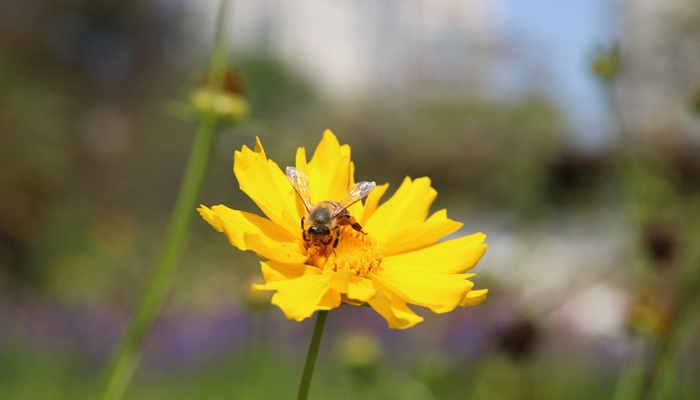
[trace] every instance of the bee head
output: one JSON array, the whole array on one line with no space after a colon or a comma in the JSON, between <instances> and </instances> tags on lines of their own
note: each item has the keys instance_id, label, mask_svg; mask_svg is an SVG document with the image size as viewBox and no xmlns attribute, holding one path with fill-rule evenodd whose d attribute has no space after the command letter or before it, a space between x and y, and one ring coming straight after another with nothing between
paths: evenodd
<instances>
[{"instance_id":1,"label":"bee head","mask_svg":"<svg viewBox=\"0 0 700 400\"><path fill-rule=\"evenodd\" d=\"M308 230L309 233L315 235L330 235L331 231L329 227L325 226L310 226Z\"/></svg>"}]
</instances>

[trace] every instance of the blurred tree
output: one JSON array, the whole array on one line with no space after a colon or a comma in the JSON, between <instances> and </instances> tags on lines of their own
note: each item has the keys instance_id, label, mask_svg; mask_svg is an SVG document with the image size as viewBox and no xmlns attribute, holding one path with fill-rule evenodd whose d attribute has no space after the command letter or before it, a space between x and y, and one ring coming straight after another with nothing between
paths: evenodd
<instances>
[{"instance_id":1,"label":"blurred tree","mask_svg":"<svg viewBox=\"0 0 700 400\"><path fill-rule=\"evenodd\" d=\"M338 132L347 132L367 144L367 150L358 154L358 163L369 166L364 169L373 173L372 180L398 182L406 175L416 176L430 176L444 200L465 202L469 205L484 208L508 207L523 212L531 212L542 208L549 201L546 197L546 170L565 143L561 118L554 106L541 97L533 96L502 102L488 101L480 98L466 99L445 99L437 101L415 101L390 106L373 104L354 113L346 128L337 128Z\"/></svg>"},{"instance_id":2,"label":"blurred tree","mask_svg":"<svg viewBox=\"0 0 700 400\"><path fill-rule=\"evenodd\" d=\"M274 58L261 54L243 54L236 57L236 64L246 80L246 95L249 99L255 118L266 120L271 120L299 112L303 108L311 104L314 98L314 91L311 85L299 75Z\"/></svg>"},{"instance_id":3,"label":"blurred tree","mask_svg":"<svg viewBox=\"0 0 700 400\"><path fill-rule=\"evenodd\" d=\"M12 283L38 284L44 278L47 262L61 255L67 238L79 239L87 228L69 231L71 225L55 228L48 225L65 219L51 217L71 210L67 220L90 221L86 216L95 210L90 207L80 207L77 203L97 205L96 219L122 186L113 183L126 181L123 176L115 177L104 172L126 162L137 141L133 121L145 121L153 116L153 100L176 67L169 53L172 46L182 41L177 22L180 17L177 5L164 6L160 3L71 1L28 2L20 6L11 1L0 0L0 86L4 87L0 95L0 191L0 278L12 276ZM75 206L68 208L58 205L72 200ZM59 236L53 237L48 232L54 232Z\"/></svg>"},{"instance_id":4,"label":"blurred tree","mask_svg":"<svg viewBox=\"0 0 700 400\"><path fill-rule=\"evenodd\" d=\"M0 85L3 89L0 93L0 194L0 282L0 288L6 282L8 289L19 283L35 282L38 277L36 268L32 268L32 249L39 245L40 234L50 204L61 191L61 186L68 180L71 163L70 157L75 149L65 136L57 135L57 131L65 130L68 125L67 116L70 103L51 82L36 76L37 71L4 59L0 59Z\"/></svg>"}]
</instances>

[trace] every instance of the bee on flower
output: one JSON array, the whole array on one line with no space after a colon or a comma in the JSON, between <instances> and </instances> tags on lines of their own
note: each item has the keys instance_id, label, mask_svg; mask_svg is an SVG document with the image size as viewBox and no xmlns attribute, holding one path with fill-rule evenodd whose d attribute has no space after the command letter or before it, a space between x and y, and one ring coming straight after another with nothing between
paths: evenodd
<instances>
[{"instance_id":1,"label":"bee on flower","mask_svg":"<svg viewBox=\"0 0 700 400\"><path fill-rule=\"evenodd\" d=\"M411 304L425 307L436 313L446 313L460 306L478 305L486 298L487 289L475 290L470 280L475 274L464 273L473 268L486 251L485 235L481 233L440 241L445 236L457 231L463 225L448 218L445 209L428 216L430 207L437 195L428 178L405 179L391 198L379 205L389 186L367 181L354 183L354 166L349 145L341 145L331 131L326 131L311 160L307 161L305 149L300 147L296 154L296 166L283 169L267 158L259 138L254 149L244 147L235 153L233 170L241 188L257 205L266 217L229 208L223 205L198 208L199 213L214 229L225 234L232 245L242 250L252 250L262 258L261 267L264 284L255 284L251 289L275 291L271 302L278 306L288 318L300 321L310 317L316 310L331 310L343 304L368 305L386 319L390 328L409 328L424 320L407 305Z\"/></svg>"},{"instance_id":2,"label":"bee on flower","mask_svg":"<svg viewBox=\"0 0 700 400\"><path fill-rule=\"evenodd\" d=\"M286 175L302 201L308 214L301 219L302 236L305 242L306 247L310 254L327 251L331 242L333 243L333 248L337 247L340 237L340 225L349 225L357 231L364 233L361 226L348 211L348 207L364 198L376 187L376 183L363 181L353 185L343 199L339 202L327 200L312 205L308 177L294 167L288 166L286 170Z\"/></svg>"}]
</instances>

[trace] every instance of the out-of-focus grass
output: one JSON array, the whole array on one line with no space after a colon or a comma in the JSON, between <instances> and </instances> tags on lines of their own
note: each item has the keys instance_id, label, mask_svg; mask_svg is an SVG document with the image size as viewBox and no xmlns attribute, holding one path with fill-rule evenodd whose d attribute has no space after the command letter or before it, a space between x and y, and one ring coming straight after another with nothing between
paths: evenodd
<instances>
[{"instance_id":1,"label":"out-of-focus grass","mask_svg":"<svg viewBox=\"0 0 700 400\"><path fill-rule=\"evenodd\" d=\"M585 400L593 398L611 398L615 380L604 369L573 362L563 363L545 359L514 360L503 355L492 355L464 365L457 364L427 365L428 369L440 372L429 377L415 365L394 365L386 362L367 370L347 369L327 352L322 354L312 385L310 399L320 399L457 400L466 398L480 400L560 399ZM145 365L124 398L138 400L181 399L257 399L292 398L296 391L301 370L301 360L289 354L250 349L221 355L220 359L201 367L163 366ZM98 371L92 363L68 353L46 352L20 345L1 350L3 362L0 368L0 385L3 399L9 400L90 398L96 386Z\"/></svg>"},{"instance_id":2,"label":"out-of-focus grass","mask_svg":"<svg viewBox=\"0 0 700 400\"><path fill-rule=\"evenodd\" d=\"M96 377L96 369L90 367L85 361L67 352L58 353L41 350L24 345L17 345L11 346L6 346L0 350L0 394L2 398L10 400L41 399L74 399L85 398L91 389Z\"/></svg>"}]
</instances>

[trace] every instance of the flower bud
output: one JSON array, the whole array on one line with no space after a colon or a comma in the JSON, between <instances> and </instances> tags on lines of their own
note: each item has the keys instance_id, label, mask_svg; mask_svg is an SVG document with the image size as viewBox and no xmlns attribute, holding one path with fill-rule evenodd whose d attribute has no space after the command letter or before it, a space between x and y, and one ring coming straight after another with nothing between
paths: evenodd
<instances>
[{"instance_id":1,"label":"flower bud","mask_svg":"<svg viewBox=\"0 0 700 400\"><path fill-rule=\"evenodd\" d=\"M194 111L198 114L208 113L210 112L214 113L221 119L232 121L240 121L246 118L249 113L249 108L248 103L242 96L221 91L214 91L207 88L199 88L191 95L190 103Z\"/></svg>"},{"instance_id":2,"label":"flower bud","mask_svg":"<svg viewBox=\"0 0 700 400\"><path fill-rule=\"evenodd\" d=\"M609 82L614 80L619 75L621 67L620 58L620 52L616 46L611 46L606 48L602 47L595 51L595 52L591 58L590 67L593 74L602 81Z\"/></svg>"}]
</instances>

